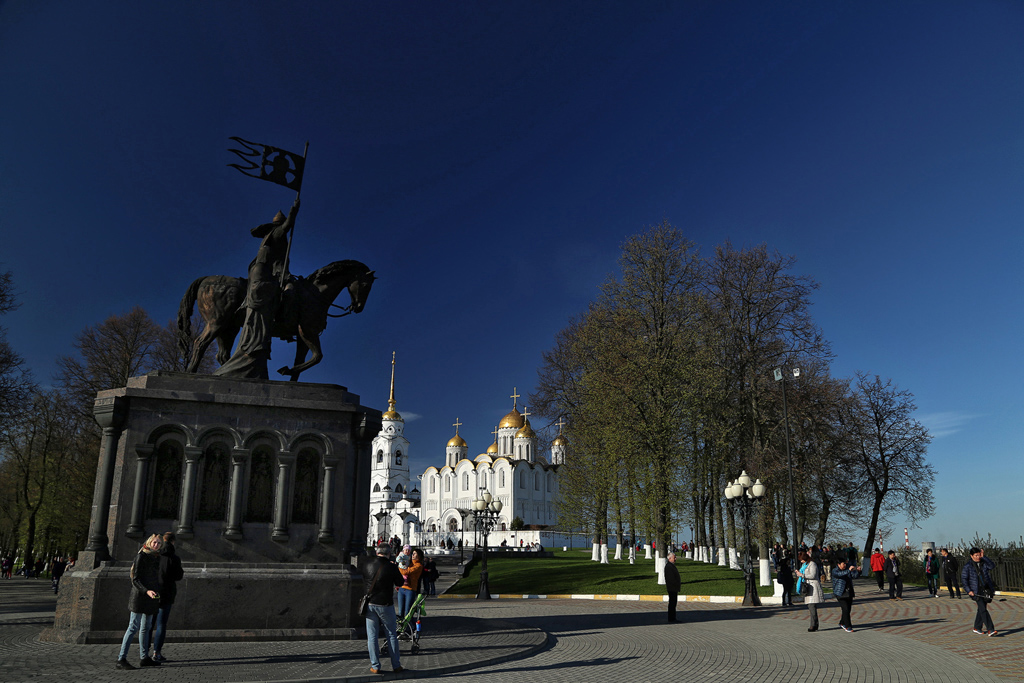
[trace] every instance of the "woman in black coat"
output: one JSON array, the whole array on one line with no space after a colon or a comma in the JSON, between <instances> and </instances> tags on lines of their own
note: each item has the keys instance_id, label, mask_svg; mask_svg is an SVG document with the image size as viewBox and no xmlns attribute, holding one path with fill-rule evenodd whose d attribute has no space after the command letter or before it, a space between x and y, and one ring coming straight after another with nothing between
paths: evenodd
<instances>
[{"instance_id":1,"label":"woman in black coat","mask_svg":"<svg viewBox=\"0 0 1024 683\"><path fill-rule=\"evenodd\" d=\"M153 620L159 609L160 599L160 555L163 545L161 535L153 534L146 542L135 558L130 571L132 589L129 601L130 623L123 638L116 669L135 669L126 659L132 638L139 631L140 666L155 666L160 664L147 657L146 647Z\"/></svg>"},{"instance_id":2,"label":"woman in black coat","mask_svg":"<svg viewBox=\"0 0 1024 683\"><path fill-rule=\"evenodd\" d=\"M778 562L777 579L782 588L782 606L793 606L792 596L794 581L793 569L791 565L791 559L788 551L782 550L780 553Z\"/></svg>"}]
</instances>

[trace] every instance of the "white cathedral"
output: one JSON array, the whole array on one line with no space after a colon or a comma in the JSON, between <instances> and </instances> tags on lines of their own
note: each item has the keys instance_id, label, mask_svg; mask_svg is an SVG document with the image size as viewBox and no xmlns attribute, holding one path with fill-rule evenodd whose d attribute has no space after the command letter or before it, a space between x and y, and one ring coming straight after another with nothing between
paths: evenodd
<instances>
[{"instance_id":1,"label":"white cathedral","mask_svg":"<svg viewBox=\"0 0 1024 683\"><path fill-rule=\"evenodd\" d=\"M411 481L408 457L409 441L404 435L404 420L395 409L393 356L390 396L380 432L373 441L368 545L397 536L404 542L434 548L462 543L469 548L474 544L471 502L486 490L503 504L499 519L488 541L489 545L529 543L540 540L539 528L557 525L558 469L565 460L568 443L561 433L552 441L550 461L537 452L537 437L528 420L529 413L517 409L518 394L514 389L512 410L503 417L494 431L495 439L485 452L470 459L468 443L457 433L461 424L456 418L454 436L447 442L443 467L428 467L418 478L418 484ZM510 527L517 516L529 530L513 532Z\"/></svg>"}]
</instances>

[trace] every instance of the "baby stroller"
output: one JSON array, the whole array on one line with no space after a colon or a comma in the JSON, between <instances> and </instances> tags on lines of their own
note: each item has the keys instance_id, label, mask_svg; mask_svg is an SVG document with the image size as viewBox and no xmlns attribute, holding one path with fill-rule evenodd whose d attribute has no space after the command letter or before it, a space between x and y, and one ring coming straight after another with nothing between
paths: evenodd
<instances>
[{"instance_id":1,"label":"baby stroller","mask_svg":"<svg viewBox=\"0 0 1024 683\"><path fill-rule=\"evenodd\" d=\"M411 654L418 654L421 631L421 617L426 614L424 603L427 595L420 593L416 598L409 612L397 622L398 637L399 641L411 642ZM388 641L385 637L380 649L381 656L389 656L389 651Z\"/></svg>"}]
</instances>

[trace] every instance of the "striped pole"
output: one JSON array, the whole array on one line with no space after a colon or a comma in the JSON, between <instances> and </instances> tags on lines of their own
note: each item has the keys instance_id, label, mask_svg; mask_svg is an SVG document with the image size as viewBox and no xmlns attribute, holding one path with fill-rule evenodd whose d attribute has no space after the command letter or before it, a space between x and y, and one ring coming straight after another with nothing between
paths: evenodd
<instances>
[{"instance_id":1,"label":"striped pole","mask_svg":"<svg viewBox=\"0 0 1024 683\"><path fill-rule=\"evenodd\" d=\"M906 548L908 549L910 548L909 537L908 529L906 527L905 529L905 540Z\"/></svg>"}]
</instances>

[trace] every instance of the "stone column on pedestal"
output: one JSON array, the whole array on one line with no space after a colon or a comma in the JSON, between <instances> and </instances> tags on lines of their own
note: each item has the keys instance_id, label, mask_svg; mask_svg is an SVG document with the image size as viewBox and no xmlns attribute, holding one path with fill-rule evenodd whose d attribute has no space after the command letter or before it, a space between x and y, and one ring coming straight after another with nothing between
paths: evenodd
<instances>
[{"instance_id":1,"label":"stone column on pedestal","mask_svg":"<svg viewBox=\"0 0 1024 683\"><path fill-rule=\"evenodd\" d=\"M243 490L243 482L245 467L250 455L250 450L235 447L231 454L232 472L229 496L228 519L227 526L223 535L230 540L241 540L243 537L241 525Z\"/></svg>"},{"instance_id":2,"label":"stone column on pedestal","mask_svg":"<svg viewBox=\"0 0 1024 683\"><path fill-rule=\"evenodd\" d=\"M196 484L198 465L202 452L201 448L189 446L184 448L185 464L185 470L184 483L182 491L179 518L179 525L176 531L176 536L183 539L190 539L194 537L193 522L193 515L195 506Z\"/></svg>"},{"instance_id":3,"label":"stone column on pedestal","mask_svg":"<svg viewBox=\"0 0 1024 683\"><path fill-rule=\"evenodd\" d=\"M128 401L122 397L98 398L94 403L93 415L95 419L102 429L99 469L94 494L88 544L85 549L85 553L93 553L91 562L94 568L101 561L111 561L108 544L107 528L109 520L118 439L127 413Z\"/></svg>"},{"instance_id":4,"label":"stone column on pedestal","mask_svg":"<svg viewBox=\"0 0 1024 683\"><path fill-rule=\"evenodd\" d=\"M129 525L125 533L127 537L138 538L145 536L144 522L146 499L146 493L149 475L149 465L156 448L151 444L142 443L135 446L137 457L136 473L131 516Z\"/></svg>"},{"instance_id":5,"label":"stone column on pedestal","mask_svg":"<svg viewBox=\"0 0 1024 683\"><path fill-rule=\"evenodd\" d=\"M290 500L290 479L292 467L297 457L293 454L286 454L280 453L278 457L278 476L275 503L274 526L271 538L275 541L286 542L289 538L287 523L288 504Z\"/></svg>"},{"instance_id":6,"label":"stone column on pedestal","mask_svg":"<svg viewBox=\"0 0 1024 683\"><path fill-rule=\"evenodd\" d=\"M323 479L323 489L320 522L320 530L317 538L320 543L334 543L335 539L333 533L333 515L335 492L335 475L338 463L338 458L324 458L323 463L324 472Z\"/></svg>"}]
</instances>

